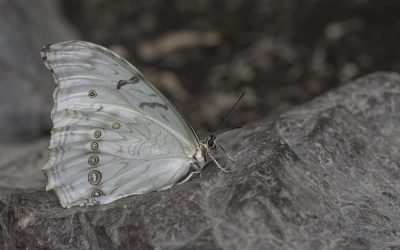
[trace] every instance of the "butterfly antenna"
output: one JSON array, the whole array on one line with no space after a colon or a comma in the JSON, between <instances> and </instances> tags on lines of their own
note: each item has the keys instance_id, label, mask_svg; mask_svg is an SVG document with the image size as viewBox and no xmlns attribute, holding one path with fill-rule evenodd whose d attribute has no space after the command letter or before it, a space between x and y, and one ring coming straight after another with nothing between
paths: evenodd
<instances>
[{"instance_id":1,"label":"butterfly antenna","mask_svg":"<svg viewBox=\"0 0 400 250\"><path fill-rule=\"evenodd\" d=\"M213 161L214 161L218 168L219 168L225 173L230 173L230 171L226 170L220 166L220 165L213 156L209 153L207 153Z\"/></svg>"},{"instance_id":2,"label":"butterfly antenna","mask_svg":"<svg viewBox=\"0 0 400 250\"><path fill-rule=\"evenodd\" d=\"M224 153L231 161L235 162L238 160L234 159L232 158L234 157L230 157L232 156L228 154L226 150L221 146L223 145L219 145L219 146Z\"/></svg>"},{"instance_id":3,"label":"butterfly antenna","mask_svg":"<svg viewBox=\"0 0 400 250\"><path fill-rule=\"evenodd\" d=\"M239 103L241 99L242 99L246 92L246 90L244 90L240 97L238 99L235 103L225 115L221 120L217 126L214 130L215 133L220 127L225 120L230 114Z\"/></svg>"},{"instance_id":4,"label":"butterfly antenna","mask_svg":"<svg viewBox=\"0 0 400 250\"><path fill-rule=\"evenodd\" d=\"M239 129L243 127L239 126L236 126L238 127L234 127L226 129L221 131L218 131L214 133L212 134L215 135L215 136L221 134L235 129Z\"/></svg>"}]
</instances>

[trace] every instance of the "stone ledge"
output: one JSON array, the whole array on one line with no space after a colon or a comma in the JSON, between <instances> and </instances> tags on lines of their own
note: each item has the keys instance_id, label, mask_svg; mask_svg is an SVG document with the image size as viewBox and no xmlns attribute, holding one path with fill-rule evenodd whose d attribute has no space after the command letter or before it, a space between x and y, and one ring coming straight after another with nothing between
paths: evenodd
<instances>
[{"instance_id":1,"label":"stone ledge","mask_svg":"<svg viewBox=\"0 0 400 250\"><path fill-rule=\"evenodd\" d=\"M220 163L232 170L233 174L224 174L211 164L200 177L168 190L130 197L103 206L63 209L54 194L45 192L45 180L21 175L18 180L25 184L20 186L5 185L5 179L0 179L0 228L0 244L9 249L19 248L40 249L276 249L343 249L356 248L365 249L394 246L400 247L400 177L399 160L400 104L400 76L393 73L376 73L334 90L310 102L295 108L279 116L248 124L242 129L226 134L218 141L238 160L234 163L219 153ZM25 155L0 166L0 176L12 176L16 172L39 172L45 155L47 144L41 141L30 151L26 151Z\"/></svg>"}]
</instances>

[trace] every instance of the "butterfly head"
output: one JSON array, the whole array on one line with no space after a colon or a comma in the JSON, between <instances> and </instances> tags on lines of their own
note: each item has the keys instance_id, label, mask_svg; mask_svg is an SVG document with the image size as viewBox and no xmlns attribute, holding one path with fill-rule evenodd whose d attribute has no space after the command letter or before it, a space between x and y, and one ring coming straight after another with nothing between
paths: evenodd
<instances>
[{"instance_id":1,"label":"butterfly head","mask_svg":"<svg viewBox=\"0 0 400 250\"><path fill-rule=\"evenodd\" d=\"M211 135L208 136L205 143L207 147L207 149L208 151L213 150L217 149L216 148L216 136L211 134Z\"/></svg>"}]
</instances>

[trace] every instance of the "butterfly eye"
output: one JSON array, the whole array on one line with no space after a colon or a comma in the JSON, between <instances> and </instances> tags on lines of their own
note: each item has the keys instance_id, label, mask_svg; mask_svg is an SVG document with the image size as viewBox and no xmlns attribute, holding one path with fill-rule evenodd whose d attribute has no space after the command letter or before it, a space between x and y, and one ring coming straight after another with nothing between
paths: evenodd
<instances>
[{"instance_id":1,"label":"butterfly eye","mask_svg":"<svg viewBox=\"0 0 400 250\"><path fill-rule=\"evenodd\" d=\"M214 139L211 138L207 140L207 146L210 148L214 150L215 148L216 150L216 145Z\"/></svg>"}]
</instances>

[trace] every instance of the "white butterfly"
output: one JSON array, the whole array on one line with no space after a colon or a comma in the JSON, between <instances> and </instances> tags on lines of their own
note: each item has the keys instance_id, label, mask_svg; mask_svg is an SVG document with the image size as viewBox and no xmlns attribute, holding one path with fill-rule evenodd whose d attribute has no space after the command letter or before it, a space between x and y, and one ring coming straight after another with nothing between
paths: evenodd
<instances>
[{"instance_id":1,"label":"white butterfly","mask_svg":"<svg viewBox=\"0 0 400 250\"><path fill-rule=\"evenodd\" d=\"M189 180L194 174L200 172L209 158L215 161L210 152L216 148L215 142L216 136L211 134L205 141L200 141L194 130L163 95L133 66L121 57L103 47L83 41L68 41L45 46L42 50L41 54L45 64L52 72L57 86L54 92L54 107L51 114L54 126L51 135L48 163L42 168L48 179L47 190L54 189L63 207L69 207L77 205L105 204L130 195L140 194L169 188L175 184Z\"/></svg>"}]
</instances>

